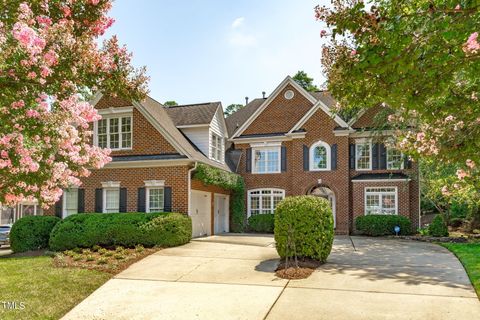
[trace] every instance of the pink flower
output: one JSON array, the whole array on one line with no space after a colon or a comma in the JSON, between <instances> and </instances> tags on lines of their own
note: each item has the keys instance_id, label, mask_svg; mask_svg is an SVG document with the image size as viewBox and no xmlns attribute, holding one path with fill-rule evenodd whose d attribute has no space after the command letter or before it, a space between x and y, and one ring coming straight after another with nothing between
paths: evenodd
<instances>
[{"instance_id":1,"label":"pink flower","mask_svg":"<svg viewBox=\"0 0 480 320\"><path fill-rule=\"evenodd\" d=\"M49 67L44 66L40 68L42 69L41 70L40 74L42 78L44 78L48 77L51 73L51 69L47 68Z\"/></svg>"},{"instance_id":2,"label":"pink flower","mask_svg":"<svg viewBox=\"0 0 480 320\"><path fill-rule=\"evenodd\" d=\"M26 115L27 117L32 118L39 118L40 116L40 114L35 110L29 109L28 111L27 109Z\"/></svg>"},{"instance_id":3,"label":"pink flower","mask_svg":"<svg viewBox=\"0 0 480 320\"><path fill-rule=\"evenodd\" d=\"M327 33L327 31L325 30L321 30L320 33L320 37L326 37Z\"/></svg>"},{"instance_id":4,"label":"pink flower","mask_svg":"<svg viewBox=\"0 0 480 320\"><path fill-rule=\"evenodd\" d=\"M462 169L458 169L456 173L456 174L458 178L459 179L461 180L468 176L468 173L466 172Z\"/></svg>"},{"instance_id":5,"label":"pink flower","mask_svg":"<svg viewBox=\"0 0 480 320\"><path fill-rule=\"evenodd\" d=\"M50 66L56 65L58 63L58 59L57 54L52 50L50 50L44 54L44 57L43 57L47 65Z\"/></svg>"},{"instance_id":6,"label":"pink flower","mask_svg":"<svg viewBox=\"0 0 480 320\"><path fill-rule=\"evenodd\" d=\"M450 115L446 117L445 120L446 121L451 121L455 118L451 115Z\"/></svg>"},{"instance_id":7,"label":"pink flower","mask_svg":"<svg viewBox=\"0 0 480 320\"><path fill-rule=\"evenodd\" d=\"M477 39L478 37L478 32L473 32L469 37L463 47L463 51L467 54L477 54L480 49L480 44L479 44Z\"/></svg>"},{"instance_id":8,"label":"pink flower","mask_svg":"<svg viewBox=\"0 0 480 320\"><path fill-rule=\"evenodd\" d=\"M356 50L352 50L351 52L351 56L353 56L357 55L357 51Z\"/></svg>"},{"instance_id":9,"label":"pink flower","mask_svg":"<svg viewBox=\"0 0 480 320\"><path fill-rule=\"evenodd\" d=\"M455 8L456 12L457 11L461 10L461 8L460 4L457 4Z\"/></svg>"},{"instance_id":10,"label":"pink flower","mask_svg":"<svg viewBox=\"0 0 480 320\"><path fill-rule=\"evenodd\" d=\"M442 194L446 196L447 196L451 195L451 192L449 191L447 186L443 186L441 190Z\"/></svg>"},{"instance_id":11,"label":"pink flower","mask_svg":"<svg viewBox=\"0 0 480 320\"><path fill-rule=\"evenodd\" d=\"M99 3L99 0L90 0L90 3L95 6L96 5Z\"/></svg>"},{"instance_id":12,"label":"pink flower","mask_svg":"<svg viewBox=\"0 0 480 320\"><path fill-rule=\"evenodd\" d=\"M416 137L418 141L420 141L424 140L425 136L425 133L424 132L420 132L418 133L417 133Z\"/></svg>"},{"instance_id":13,"label":"pink flower","mask_svg":"<svg viewBox=\"0 0 480 320\"><path fill-rule=\"evenodd\" d=\"M32 71L28 73L27 76L28 79L32 79L36 78L37 74L33 71Z\"/></svg>"}]
</instances>

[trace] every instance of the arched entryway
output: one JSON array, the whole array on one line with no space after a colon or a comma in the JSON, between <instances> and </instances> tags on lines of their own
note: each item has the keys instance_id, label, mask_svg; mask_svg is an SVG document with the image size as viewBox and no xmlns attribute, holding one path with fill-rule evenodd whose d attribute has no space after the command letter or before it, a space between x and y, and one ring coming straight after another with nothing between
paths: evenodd
<instances>
[{"instance_id":1,"label":"arched entryway","mask_svg":"<svg viewBox=\"0 0 480 320\"><path fill-rule=\"evenodd\" d=\"M310 189L307 194L310 195L321 197L326 199L330 202L332 210L334 221L334 229L336 226L336 202L335 193L329 187L323 186L315 186Z\"/></svg>"}]
</instances>

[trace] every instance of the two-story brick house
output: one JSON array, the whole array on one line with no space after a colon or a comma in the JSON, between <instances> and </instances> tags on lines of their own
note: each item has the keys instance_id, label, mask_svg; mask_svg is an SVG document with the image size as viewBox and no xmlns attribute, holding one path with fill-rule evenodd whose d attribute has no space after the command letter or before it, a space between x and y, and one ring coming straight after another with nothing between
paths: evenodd
<instances>
[{"instance_id":1,"label":"two-story brick house","mask_svg":"<svg viewBox=\"0 0 480 320\"><path fill-rule=\"evenodd\" d=\"M256 99L252 101L244 108L227 118L227 125L229 132L230 149L227 153L235 152L239 160L234 169L245 178L247 192L246 196L247 216L265 213L273 213L277 203L286 196L311 194L324 197L330 200L334 213L336 232L345 234L353 230L355 217L369 213L400 214L410 218L414 227L419 225L419 187L416 167L397 150L386 147L384 142L390 132L379 135L370 131L375 115L380 109L374 108L360 114L348 124L329 110L336 102L327 92L308 93L288 76L268 98Z\"/></svg>"},{"instance_id":2,"label":"two-story brick house","mask_svg":"<svg viewBox=\"0 0 480 320\"><path fill-rule=\"evenodd\" d=\"M94 144L111 149L112 162L83 179L81 188L66 189L61 200L45 213L62 217L81 212L139 212L174 211L189 214L192 218L194 237L229 231L229 192L216 187L206 186L194 178L195 169L199 162L242 175L246 183L246 217L257 214L273 213L277 203L286 196L312 194L330 199L334 213L336 232L344 234L354 231L354 220L356 216L372 213L397 214L408 216L416 227L419 222L419 188L416 165L406 159L396 150L385 146L383 142L391 132L374 135L371 129L373 119L380 109L374 108L360 113L348 123L330 112L335 100L326 92L307 92L288 76L267 98L255 99L225 120L220 102L167 107L148 97L142 102L131 102L98 94L92 102L103 118L94 124ZM15 216L22 216L21 208L31 208L21 205L11 210Z\"/></svg>"}]
</instances>

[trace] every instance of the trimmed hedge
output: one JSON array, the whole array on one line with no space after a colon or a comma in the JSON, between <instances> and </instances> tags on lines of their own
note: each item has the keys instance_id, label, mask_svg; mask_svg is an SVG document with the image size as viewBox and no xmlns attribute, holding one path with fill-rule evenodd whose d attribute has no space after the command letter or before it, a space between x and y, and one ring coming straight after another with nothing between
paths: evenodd
<instances>
[{"instance_id":1,"label":"trimmed hedge","mask_svg":"<svg viewBox=\"0 0 480 320\"><path fill-rule=\"evenodd\" d=\"M406 217L398 215L366 215L357 217L355 221L356 230L360 232L365 235L374 236L395 235L394 227L399 225L400 229L399 235L407 235L411 234L411 221Z\"/></svg>"},{"instance_id":2,"label":"trimmed hedge","mask_svg":"<svg viewBox=\"0 0 480 320\"><path fill-rule=\"evenodd\" d=\"M430 236L435 237L447 237L449 234L448 228L442 215L436 215L431 224L428 227L428 232Z\"/></svg>"},{"instance_id":3,"label":"trimmed hedge","mask_svg":"<svg viewBox=\"0 0 480 320\"><path fill-rule=\"evenodd\" d=\"M77 247L82 248L90 248L96 245L107 247L114 246L134 247L140 244L146 247L159 246L169 247L176 246L187 243L191 238L192 226L190 217L179 213L112 213L108 214L100 213L73 214L62 221L52 230L49 243L50 249L57 251L69 250Z\"/></svg>"},{"instance_id":4,"label":"trimmed hedge","mask_svg":"<svg viewBox=\"0 0 480 320\"><path fill-rule=\"evenodd\" d=\"M50 234L55 225L61 221L61 219L55 216L26 216L16 221L12 227L10 234L10 247L13 252L24 252L34 250L44 249L48 247Z\"/></svg>"},{"instance_id":5,"label":"trimmed hedge","mask_svg":"<svg viewBox=\"0 0 480 320\"><path fill-rule=\"evenodd\" d=\"M274 214L256 214L258 215L253 215L248 218L248 226L250 230L256 232L273 233L274 231Z\"/></svg>"},{"instance_id":6,"label":"trimmed hedge","mask_svg":"<svg viewBox=\"0 0 480 320\"><path fill-rule=\"evenodd\" d=\"M283 258L296 256L302 258L309 258L317 260L321 262L325 262L331 251L333 243L334 233L334 224L332 210L329 202L325 199L313 196L297 196L293 197L287 197L278 204L275 211L274 228L277 253Z\"/></svg>"}]
</instances>

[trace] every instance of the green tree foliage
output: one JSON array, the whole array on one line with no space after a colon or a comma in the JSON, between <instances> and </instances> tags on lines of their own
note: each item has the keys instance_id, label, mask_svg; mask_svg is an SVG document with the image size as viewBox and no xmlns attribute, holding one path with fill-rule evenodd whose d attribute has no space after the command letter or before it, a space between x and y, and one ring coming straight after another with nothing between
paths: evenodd
<instances>
[{"instance_id":1,"label":"green tree foliage","mask_svg":"<svg viewBox=\"0 0 480 320\"><path fill-rule=\"evenodd\" d=\"M309 77L307 73L301 70L300 70L292 77L296 82L306 90L310 92L314 92L320 90L317 86L313 84L314 79L310 77Z\"/></svg>"},{"instance_id":2,"label":"green tree foliage","mask_svg":"<svg viewBox=\"0 0 480 320\"><path fill-rule=\"evenodd\" d=\"M225 110L224 112L225 116L228 116L243 108L245 106L241 104L230 104Z\"/></svg>"},{"instance_id":3,"label":"green tree foliage","mask_svg":"<svg viewBox=\"0 0 480 320\"><path fill-rule=\"evenodd\" d=\"M177 106L178 104L177 102L173 100L168 100L170 101L165 101L163 105L167 107L173 106Z\"/></svg>"}]
</instances>

